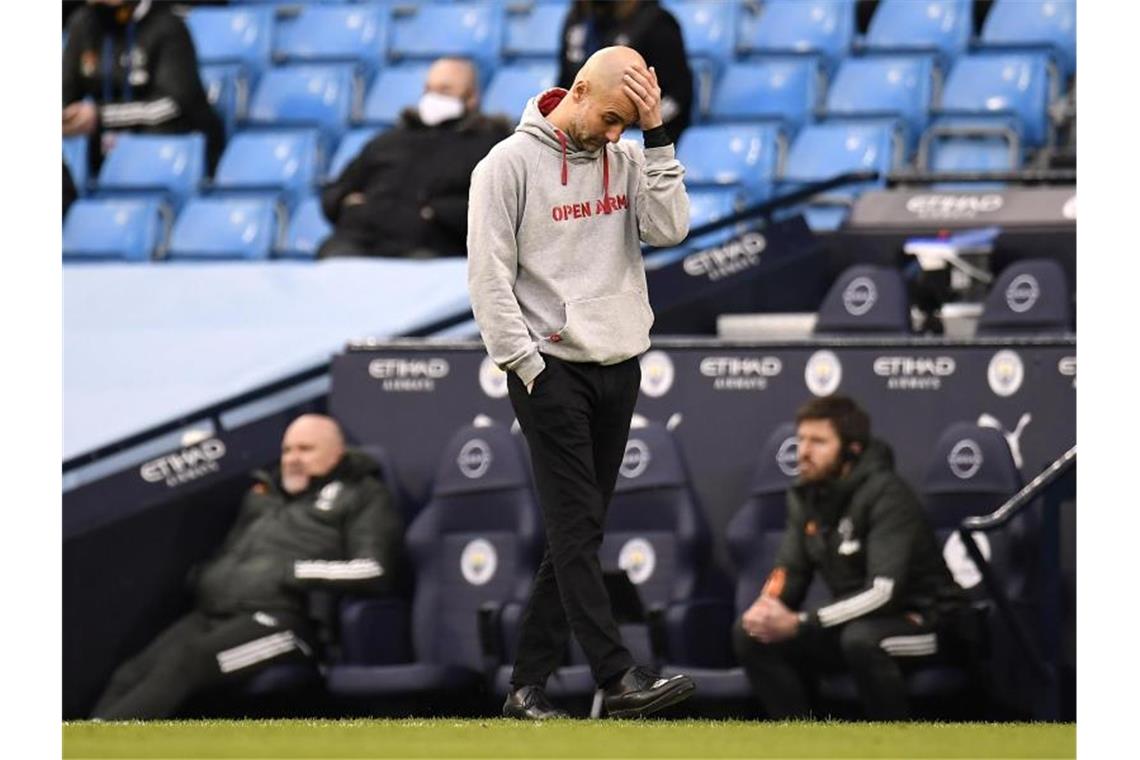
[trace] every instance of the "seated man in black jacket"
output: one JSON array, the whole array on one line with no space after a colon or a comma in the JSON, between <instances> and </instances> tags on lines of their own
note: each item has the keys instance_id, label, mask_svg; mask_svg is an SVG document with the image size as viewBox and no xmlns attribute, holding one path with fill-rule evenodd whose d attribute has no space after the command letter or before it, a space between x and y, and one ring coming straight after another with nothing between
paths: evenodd
<instances>
[{"instance_id":1,"label":"seated man in black jacket","mask_svg":"<svg viewBox=\"0 0 1140 760\"><path fill-rule=\"evenodd\" d=\"M786 528L774 566L761 593L734 628L734 649L770 719L808 717L812 712L810 695L815 676L822 672L850 669L868 718L900 720L908 717L909 707L901 663L941 656L958 642L954 635L965 598L950 574L917 497L893 468L893 454L886 444L870 437L870 418L852 400L840 395L810 400L796 413L799 479L788 491ZM834 600L814 610L800 609L814 574L817 570Z\"/></svg>"},{"instance_id":2,"label":"seated man in black jacket","mask_svg":"<svg viewBox=\"0 0 1140 760\"><path fill-rule=\"evenodd\" d=\"M320 248L318 257L363 256L421 258L465 255L466 245L468 196L471 172L492 146L510 134L510 126L502 119L480 115L477 72L470 60L446 58L435 61L428 71L423 96L416 107L403 110L399 125L371 140L321 196L323 213L335 229Z\"/></svg>"},{"instance_id":3,"label":"seated man in black jacket","mask_svg":"<svg viewBox=\"0 0 1140 760\"><path fill-rule=\"evenodd\" d=\"M283 438L280 473L256 473L256 482L246 496L235 523L217 556L190 573L196 599L195 609L164 631L143 651L117 669L91 716L103 720L148 719L171 716L193 694L213 686L243 681L268 664L302 660L313 656L314 635L306 615L306 589L326 588L353 594L378 594L391 590L400 558L403 527L387 489L377 478L377 463L360 453L346 449L339 427L330 417L309 414L292 421Z\"/></svg>"}]
</instances>

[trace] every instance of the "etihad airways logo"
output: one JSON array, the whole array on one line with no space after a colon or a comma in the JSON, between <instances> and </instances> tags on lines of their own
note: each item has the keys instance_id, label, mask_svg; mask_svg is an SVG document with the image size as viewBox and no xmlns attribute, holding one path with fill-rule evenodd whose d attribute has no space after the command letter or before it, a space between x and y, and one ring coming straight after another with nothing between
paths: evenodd
<instances>
[{"instance_id":1,"label":"etihad airways logo","mask_svg":"<svg viewBox=\"0 0 1140 760\"><path fill-rule=\"evenodd\" d=\"M569 204L554 205L551 212L553 221L559 222L605 215L628 209L628 199L626 195L622 194L595 200Z\"/></svg>"},{"instance_id":2,"label":"etihad airways logo","mask_svg":"<svg viewBox=\"0 0 1140 760\"><path fill-rule=\"evenodd\" d=\"M722 246L706 249L690 255L684 259L683 268L686 274L695 277L707 277L711 282L736 274L759 264L761 254L766 246L766 238L758 233L750 232Z\"/></svg>"},{"instance_id":3,"label":"etihad airways logo","mask_svg":"<svg viewBox=\"0 0 1140 760\"><path fill-rule=\"evenodd\" d=\"M714 378L714 390L763 390L767 388L769 379L778 376L782 370L782 360L774 356L748 357L720 356L710 356L702 359L700 363L700 373L705 377Z\"/></svg>"},{"instance_id":4,"label":"etihad airways logo","mask_svg":"<svg viewBox=\"0 0 1140 760\"><path fill-rule=\"evenodd\" d=\"M430 392L435 390L435 381L446 377L450 370L448 360L441 358L431 358L429 359L373 359L368 366L368 372L371 377L381 381L383 390L394 392Z\"/></svg>"},{"instance_id":5,"label":"etihad airways logo","mask_svg":"<svg viewBox=\"0 0 1140 760\"><path fill-rule=\"evenodd\" d=\"M941 388L943 379L951 377L956 372L956 362L952 356L890 356L877 356L872 364L875 375L887 378L887 387L892 390L937 390Z\"/></svg>"},{"instance_id":6,"label":"etihad airways logo","mask_svg":"<svg viewBox=\"0 0 1140 760\"><path fill-rule=\"evenodd\" d=\"M220 470L218 462L226 453L226 446L220 439L212 438L190 446L185 447L179 451L162 456L142 464L139 471L141 477L146 481L152 483L165 482L166 486L172 488Z\"/></svg>"}]
</instances>

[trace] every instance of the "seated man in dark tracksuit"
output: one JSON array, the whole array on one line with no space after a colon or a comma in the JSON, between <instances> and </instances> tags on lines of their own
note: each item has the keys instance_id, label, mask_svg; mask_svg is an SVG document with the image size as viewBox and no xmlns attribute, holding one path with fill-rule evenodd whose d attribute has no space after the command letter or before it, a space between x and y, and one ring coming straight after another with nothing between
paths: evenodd
<instances>
[{"instance_id":1,"label":"seated man in dark tracksuit","mask_svg":"<svg viewBox=\"0 0 1140 760\"><path fill-rule=\"evenodd\" d=\"M917 497L893 468L893 454L886 444L870 437L870 418L853 401L840 395L810 400L796 413L799 479L788 491L786 528L774 567L760 595L734 628L734 650L768 716L776 720L812 715L811 690L819 673L850 670L868 719L906 719L909 709L902 665L942 656L958 643L955 634L966 599L949 572ZM815 572L819 572L834 600L815 610L800 609Z\"/></svg>"},{"instance_id":2,"label":"seated man in dark tracksuit","mask_svg":"<svg viewBox=\"0 0 1140 760\"><path fill-rule=\"evenodd\" d=\"M246 495L235 524L217 555L190 573L197 603L192 611L161 633L147 648L117 669L91 716L106 720L162 718L173 715L190 696L210 687L241 682L269 664L303 660L313 656L314 635L306 615L306 590L324 588L363 596L394 591L394 575L400 561L403 526L386 487L378 480L378 465L362 453L347 450L338 424L326 416L307 414L292 421L284 436L279 474L256 473L257 482Z\"/></svg>"}]
</instances>

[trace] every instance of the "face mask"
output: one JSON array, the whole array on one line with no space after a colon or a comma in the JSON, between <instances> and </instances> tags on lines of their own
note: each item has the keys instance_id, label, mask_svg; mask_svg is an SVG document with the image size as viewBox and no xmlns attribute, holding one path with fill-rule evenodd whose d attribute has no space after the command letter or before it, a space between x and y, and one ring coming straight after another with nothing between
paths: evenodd
<instances>
[{"instance_id":1,"label":"face mask","mask_svg":"<svg viewBox=\"0 0 1140 760\"><path fill-rule=\"evenodd\" d=\"M461 117L465 111L463 101L456 97L433 92L425 92L419 102L418 109L419 117L426 126L435 126L443 122Z\"/></svg>"}]
</instances>

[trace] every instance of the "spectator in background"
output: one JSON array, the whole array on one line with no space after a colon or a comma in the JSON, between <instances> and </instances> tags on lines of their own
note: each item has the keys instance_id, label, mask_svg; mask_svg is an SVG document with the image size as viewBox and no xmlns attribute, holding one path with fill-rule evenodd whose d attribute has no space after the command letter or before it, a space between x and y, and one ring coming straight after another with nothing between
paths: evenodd
<instances>
[{"instance_id":1,"label":"spectator in background","mask_svg":"<svg viewBox=\"0 0 1140 760\"><path fill-rule=\"evenodd\" d=\"M187 27L165 4L122 0L92 0L71 15L63 61L63 136L88 135L91 141L88 152L92 174L96 173L104 155L113 147L115 133L123 131L162 134L200 132L206 137L208 170L212 174L221 155L225 139L223 122L209 103L199 77L197 56Z\"/></svg>"},{"instance_id":2,"label":"spectator in background","mask_svg":"<svg viewBox=\"0 0 1140 760\"><path fill-rule=\"evenodd\" d=\"M559 87L569 89L577 73L589 56L601 48L616 45L631 47L642 55L648 66L654 67L662 92L661 110L665 128L674 144L678 142L681 134L690 122L694 96L692 74L687 60L681 29L674 16L655 0L575 0L565 21L561 37Z\"/></svg>"},{"instance_id":3,"label":"spectator in background","mask_svg":"<svg viewBox=\"0 0 1140 760\"><path fill-rule=\"evenodd\" d=\"M398 126L373 138L321 196L322 210L335 229L318 251L318 257L353 256L428 258L439 256L464 256L467 231L468 192L471 172L492 146L510 134L510 126L505 120L480 115L477 72L473 62L447 57L434 62L427 72L424 92L417 106L403 110Z\"/></svg>"},{"instance_id":4,"label":"spectator in background","mask_svg":"<svg viewBox=\"0 0 1140 760\"><path fill-rule=\"evenodd\" d=\"M329 417L307 413L293 421L284 434L279 472L255 474L256 482L246 496L234 525L217 555L189 574L196 607L157 637L144 651L118 668L93 711L93 717L106 720L151 719L171 716L193 694L214 686L242 682L268 664L312 658L315 639L307 613L306 590L322 588L353 594L374 594L392 592L400 561L403 526L386 487L378 479L378 465L362 453L347 450L338 424Z\"/></svg>"},{"instance_id":5,"label":"spectator in background","mask_svg":"<svg viewBox=\"0 0 1140 760\"><path fill-rule=\"evenodd\" d=\"M774 567L759 597L733 628L735 652L768 716L773 719L806 718L812 714L811 693L815 675L847 669L853 676L868 719L905 720L909 715L903 665L942 657L964 642L958 634L965 598L946 567L933 532L914 493L894 471L892 450L884 443L871 438L869 416L851 399L836 395L808 401L796 414L799 478L788 491L786 528ZM801 608L813 576L818 571L834 600L814 611Z\"/></svg>"}]
</instances>

